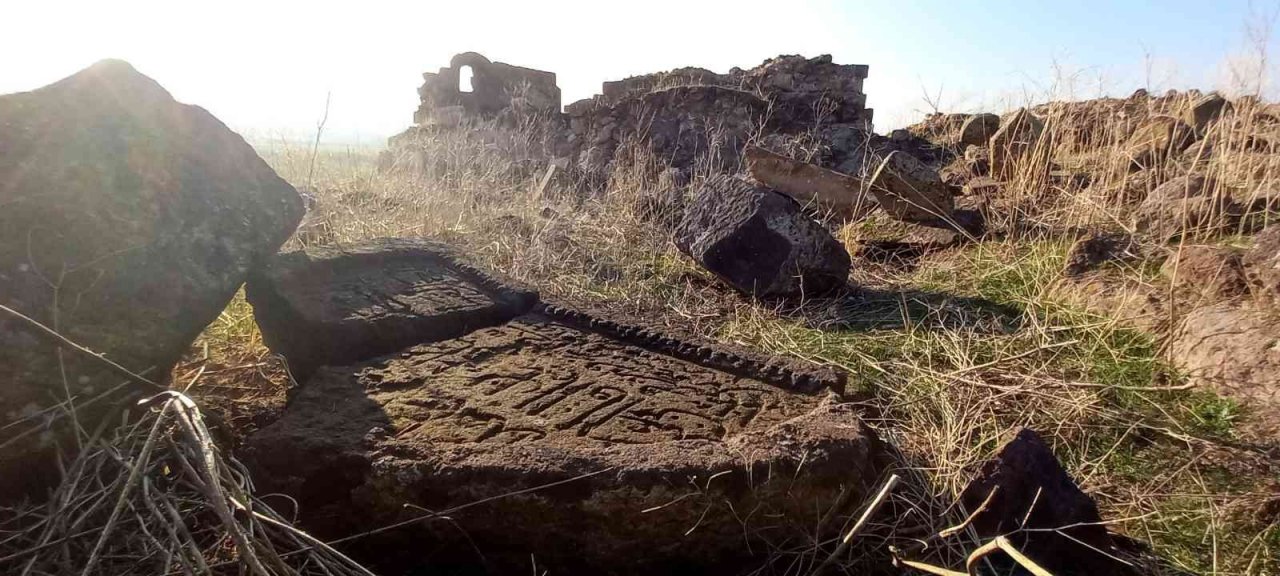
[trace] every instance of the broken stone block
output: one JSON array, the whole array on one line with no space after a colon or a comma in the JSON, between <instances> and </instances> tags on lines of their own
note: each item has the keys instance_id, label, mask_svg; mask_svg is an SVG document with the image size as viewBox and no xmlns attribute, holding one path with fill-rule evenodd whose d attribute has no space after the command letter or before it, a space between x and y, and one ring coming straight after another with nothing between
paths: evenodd
<instances>
[{"instance_id":1,"label":"broken stone block","mask_svg":"<svg viewBox=\"0 0 1280 576\"><path fill-rule=\"evenodd\" d=\"M748 170L752 179L763 186L786 194L806 206L812 204L821 210L830 210L847 221L859 220L876 207L876 202L867 195L861 179L783 156L755 146L747 146L744 152Z\"/></svg>"},{"instance_id":2,"label":"broken stone block","mask_svg":"<svg viewBox=\"0 0 1280 576\"><path fill-rule=\"evenodd\" d=\"M1200 174L1192 174L1174 178L1160 185L1150 192L1136 210L1136 230L1152 235L1162 241L1183 237L1197 238L1232 227L1240 217L1240 209L1231 196L1214 178Z\"/></svg>"},{"instance_id":3,"label":"broken stone block","mask_svg":"<svg viewBox=\"0 0 1280 576\"><path fill-rule=\"evenodd\" d=\"M1009 117L992 136L988 144L990 156L990 172L992 177L1004 181L1012 179L1017 173L1021 165L1030 153L1034 152L1039 144L1044 131L1043 122L1024 107Z\"/></svg>"},{"instance_id":4,"label":"broken stone block","mask_svg":"<svg viewBox=\"0 0 1280 576\"><path fill-rule=\"evenodd\" d=\"M759 566L774 544L817 532L831 538L833 526L817 526L815 511L842 510L864 500L881 470L881 448L849 406L833 401L841 382L834 374L675 337L552 305L515 320L352 366L323 368L293 396L281 420L248 438L244 452L262 489L283 491L298 500L302 525L322 537L342 536L423 516L429 519L356 542L350 551L382 573L408 573L428 567L483 567L494 573L515 573L528 568L531 558L550 573L737 573L746 566ZM478 556L468 540L484 544Z\"/></svg>"},{"instance_id":5,"label":"broken stone block","mask_svg":"<svg viewBox=\"0 0 1280 576\"><path fill-rule=\"evenodd\" d=\"M1183 115L1182 121L1188 125L1199 135L1203 136L1210 125L1219 119L1223 114L1231 109L1231 104L1222 96L1216 92L1201 96L1190 103Z\"/></svg>"},{"instance_id":6,"label":"broken stone block","mask_svg":"<svg viewBox=\"0 0 1280 576\"><path fill-rule=\"evenodd\" d=\"M1176 118L1168 116L1158 116L1153 118L1146 124L1136 130L1125 144L1125 153L1135 169L1148 169L1158 166L1167 159L1184 151L1196 140L1195 132L1191 126Z\"/></svg>"},{"instance_id":7,"label":"broken stone block","mask_svg":"<svg viewBox=\"0 0 1280 576\"><path fill-rule=\"evenodd\" d=\"M880 164L870 180L870 190L882 208L895 219L913 223L931 222L950 217L954 209L954 197L951 187L943 182L938 173L906 153L895 151L889 153Z\"/></svg>"},{"instance_id":8,"label":"broken stone block","mask_svg":"<svg viewBox=\"0 0 1280 576\"><path fill-rule=\"evenodd\" d=\"M480 327L498 324L527 312L538 300L537 294L465 263L453 250L439 243L418 239L382 239L342 246L313 248L278 254L255 271L245 288L266 345L285 356L295 377L303 381L317 366L348 364L395 351L413 344L455 337Z\"/></svg>"},{"instance_id":9,"label":"broken stone block","mask_svg":"<svg viewBox=\"0 0 1280 576\"><path fill-rule=\"evenodd\" d=\"M702 185L687 208L675 235L675 246L726 283L743 293L757 297L815 295L846 285L851 262L848 252L824 227L804 214L793 199L772 190L755 186L735 177L715 176Z\"/></svg>"},{"instance_id":10,"label":"broken stone block","mask_svg":"<svg viewBox=\"0 0 1280 576\"><path fill-rule=\"evenodd\" d=\"M962 146L970 145L975 146L986 146L990 140L1000 128L1000 116L990 113L982 113L968 116L959 131L958 144Z\"/></svg>"},{"instance_id":11,"label":"broken stone block","mask_svg":"<svg viewBox=\"0 0 1280 576\"><path fill-rule=\"evenodd\" d=\"M983 540L1005 534L1020 551L1054 574L1114 574L1119 565L1106 554L1114 554L1112 540L1101 520L1095 502L1079 488L1041 437L1033 431L1024 427L984 465L959 497L964 513L974 515L969 526Z\"/></svg>"},{"instance_id":12,"label":"broken stone block","mask_svg":"<svg viewBox=\"0 0 1280 576\"><path fill-rule=\"evenodd\" d=\"M253 265L275 252L303 218L303 203L295 189L274 173L249 144L202 108L177 102L161 85L120 60L104 60L67 78L34 91L0 96L0 301L131 370L161 383L198 334L224 310ZM8 445L0 459L0 495L17 496L9 481L37 486L46 479L20 463L28 452L44 449L59 435L47 433L47 419L22 420L75 394L78 422L92 431L96 419L126 395L155 391L102 370L102 365L67 353L62 367L53 346L35 339L6 317L0 320L0 445L17 433L30 440ZM25 470L14 474L10 464Z\"/></svg>"}]
</instances>

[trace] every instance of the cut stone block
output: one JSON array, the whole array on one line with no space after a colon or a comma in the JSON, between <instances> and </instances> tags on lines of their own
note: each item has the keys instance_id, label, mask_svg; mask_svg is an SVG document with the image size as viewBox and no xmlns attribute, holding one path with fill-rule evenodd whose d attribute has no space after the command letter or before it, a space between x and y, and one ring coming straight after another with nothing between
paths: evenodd
<instances>
[{"instance_id":1,"label":"cut stone block","mask_svg":"<svg viewBox=\"0 0 1280 576\"><path fill-rule=\"evenodd\" d=\"M267 346L285 356L296 379L305 379L317 366L347 364L392 352L407 346L459 336L477 328L498 324L527 312L538 300L537 294L465 263L446 245L419 239L380 239L353 245L328 248L314 248L279 254L251 276L245 291Z\"/></svg>"},{"instance_id":2,"label":"cut stone block","mask_svg":"<svg viewBox=\"0 0 1280 576\"><path fill-rule=\"evenodd\" d=\"M384 572L482 564L465 538L482 544L483 565L494 574L527 569L531 558L551 573L663 573L676 567L722 573L764 562L770 546L839 528L818 523L827 510L849 514L876 481L882 461L879 444L848 405L835 402L842 380L831 371L806 369L725 348L675 339L658 332L552 306L512 321L353 366L322 368L294 395L282 419L248 439L246 454L263 489L280 490L298 499L305 526L323 537L345 535L492 498L481 505L448 514L450 521L423 522L366 540L353 552Z\"/></svg>"}]
</instances>

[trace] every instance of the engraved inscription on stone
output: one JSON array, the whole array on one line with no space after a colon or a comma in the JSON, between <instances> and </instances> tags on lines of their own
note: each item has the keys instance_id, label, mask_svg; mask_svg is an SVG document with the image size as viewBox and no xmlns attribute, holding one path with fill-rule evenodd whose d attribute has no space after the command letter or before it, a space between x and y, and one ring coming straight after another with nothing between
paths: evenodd
<instances>
[{"instance_id":1,"label":"engraved inscription on stone","mask_svg":"<svg viewBox=\"0 0 1280 576\"><path fill-rule=\"evenodd\" d=\"M484 329L456 339L417 346L396 357L361 368L356 375L370 397L381 405L393 422L394 434L400 439L449 443L593 440L608 443L649 443L687 439L720 440L727 436L767 427L810 411L818 399L636 347L607 336L580 330L536 316L526 316L499 327Z\"/></svg>"},{"instance_id":2,"label":"engraved inscription on stone","mask_svg":"<svg viewBox=\"0 0 1280 576\"><path fill-rule=\"evenodd\" d=\"M493 300L458 273L439 264L429 265L423 263L403 264L377 270L378 282L370 282L366 276L371 270L352 267L337 273L337 277L315 285L313 289L302 289L291 297L299 299L300 308L320 310L327 314L343 316L323 319L327 321L360 320L373 321L394 314L418 316L434 316L458 311L477 310L492 306Z\"/></svg>"}]
</instances>

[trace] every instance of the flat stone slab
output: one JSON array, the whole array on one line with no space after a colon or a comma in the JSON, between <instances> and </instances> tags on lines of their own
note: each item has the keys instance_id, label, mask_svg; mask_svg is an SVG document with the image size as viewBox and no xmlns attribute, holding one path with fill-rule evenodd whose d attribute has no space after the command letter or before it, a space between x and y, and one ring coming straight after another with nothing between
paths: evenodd
<instances>
[{"instance_id":1,"label":"flat stone slab","mask_svg":"<svg viewBox=\"0 0 1280 576\"><path fill-rule=\"evenodd\" d=\"M413 344L451 338L480 327L497 324L524 313L538 301L536 293L468 265L444 244L418 239L380 239L347 246L308 249L279 254L251 276L245 291L267 346L285 356L296 378L303 379L318 366L347 364L392 352Z\"/></svg>"},{"instance_id":2,"label":"flat stone slab","mask_svg":"<svg viewBox=\"0 0 1280 576\"><path fill-rule=\"evenodd\" d=\"M540 306L530 314L456 338L413 346L395 354L352 366L322 368L293 395L282 419L249 438L245 453L262 488L286 492L299 500L304 526L326 537L337 537L491 498L502 497L449 515L451 521L426 522L368 539L355 552L388 573L415 568L472 565L503 573L529 568L530 557L554 573L651 573L676 567L732 570L765 561L748 553L812 537L822 514L847 504L855 506L875 482L880 468L880 446L848 406L837 402L841 379L833 373L690 341L555 306Z\"/></svg>"}]
</instances>

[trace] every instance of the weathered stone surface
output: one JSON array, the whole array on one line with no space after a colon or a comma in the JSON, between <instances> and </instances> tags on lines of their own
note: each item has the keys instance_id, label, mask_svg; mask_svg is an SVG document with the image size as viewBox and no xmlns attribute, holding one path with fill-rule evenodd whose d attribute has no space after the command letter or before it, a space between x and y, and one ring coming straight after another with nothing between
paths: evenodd
<instances>
[{"instance_id":1,"label":"weathered stone surface","mask_svg":"<svg viewBox=\"0 0 1280 576\"><path fill-rule=\"evenodd\" d=\"M1133 133L1125 145L1125 152L1135 169L1146 169L1158 166L1167 159L1182 152L1196 140L1195 131L1183 121L1170 116L1158 116L1153 118Z\"/></svg>"},{"instance_id":2,"label":"weathered stone surface","mask_svg":"<svg viewBox=\"0 0 1280 576\"><path fill-rule=\"evenodd\" d=\"M1040 436L1030 429L1023 428L986 463L962 493L960 500L965 512L976 513L970 526L983 540L1004 534L1022 552L1055 574L1115 574L1118 567L1106 554L1112 552L1113 545L1093 500L1078 487Z\"/></svg>"},{"instance_id":3,"label":"weathered stone surface","mask_svg":"<svg viewBox=\"0 0 1280 576\"><path fill-rule=\"evenodd\" d=\"M1085 273L1099 268L1106 263L1132 261L1139 256L1139 248L1133 237L1128 234L1120 232L1095 232L1076 241L1069 249L1063 273L1068 276L1079 276Z\"/></svg>"},{"instance_id":4,"label":"weathered stone surface","mask_svg":"<svg viewBox=\"0 0 1280 576\"><path fill-rule=\"evenodd\" d=\"M1191 305L1227 299L1247 293L1248 285L1242 263L1241 253L1229 247L1203 245L1184 245L1164 262L1160 271L1171 283L1177 293L1190 301Z\"/></svg>"},{"instance_id":5,"label":"weathered stone surface","mask_svg":"<svg viewBox=\"0 0 1280 576\"><path fill-rule=\"evenodd\" d=\"M1242 263L1246 268L1248 276L1253 283L1260 288L1263 295L1272 298L1280 298L1280 225L1274 224L1264 229L1254 237L1254 244L1245 253L1242 258Z\"/></svg>"},{"instance_id":6,"label":"weathered stone surface","mask_svg":"<svg viewBox=\"0 0 1280 576\"><path fill-rule=\"evenodd\" d=\"M1174 178L1160 185L1150 192L1136 210L1136 229L1165 241L1180 237L1199 237L1233 226L1239 216L1239 208L1232 199L1230 194L1220 186L1215 179L1201 174L1194 174Z\"/></svg>"},{"instance_id":7,"label":"weathered stone surface","mask_svg":"<svg viewBox=\"0 0 1280 576\"><path fill-rule=\"evenodd\" d=\"M765 370L732 352L552 306L511 322L349 367L323 368L293 397L282 419L248 439L246 455L263 489L281 490L299 499L303 524L323 537L348 534L491 497L506 497L449 514L450 522L427 522L365 540L356 553L390 574L427 566L481 565L465 539L483 543L484 567L499 574L528 569L530 556L553 573L660 573L676 567L721 573L762 561L746 552L815 529L813 511L837 506L842 488L854 491L848 502L860 502L876 479L880 454L876 441L847 406L838 404L818 385L830 376L811 376L775 364ZM435 554L423 552L422 542L438 544ZM536 487L563 481L568 483L544 490Z\"/></svg>"},{"instance_id":8,"label":"weathered stone surface","mask_svg":"<svg viewBox=\"0 0 1280 576\"><path fill-rule=\"evenodd\" d=\"M1011 115L992 136L988 144L990 156L990 172L993 177L1002 180L1008 180L1014 177L1024 159L1037 148L1044 130L1043 122L1033 114L1024 108Z\"/></svg>"},{"instance_id":9,"label":"weathered stone surface","mask_svg":"<svg viewBox=\"0 0 1280 576\"><path fill-rule=\"evenodd\" d=\"M990 113L974 114L965 120L959 131L958 142L961 145L985 146L1000 128L1000 116Z\"/></svg>"},{"instance_id":10,"label":"weathered stone surface","mask_svg":"<svg viewBox=\"0 0 1280 576\"><path fill-rule=\"evenodd\" d=\"M1221 303L1192 310L1171 338L1170 351L1172 358L1187 374L1191 382L1240 401L1253 415L1245 427L1263 437L1275 438L1280 435L1280 320L1271 309L1248 307L1237 307L1230 303Z\"/></svg>"},{"instance_id":11,"label":"weathered stone surface","mask_svg":"<svg viewBox=\"0 0 1280 576\"><path fill-rule=\"evenodd\" d=\"M954 210L954 196L951 188L942 181L937 172L929 168L908 154L895 151L887 155L871 177L870 190L882 208L894 218L909 222L932 222L948 218Z\"/></svg>"},{"instance_id":12,"label":"weathered stone surface","mask_svg":"<svg viewBox=\"0 0 1280 576\"><path fill-rule=\"evenodd\" d=\"M0 96L0 301L132 370L161 381L201 330L223 310L253 265L275 252L299 223L304 209L298 193L270 169L247 143L202 108L176 102L160 85L121 61L106 60L51 85L29 92ZM31 427L12 423L66 398L56 354L46 343L33 340L5 318L0 318L0 441ZM69 391L79 396L79 417L86 426L111 398L89 405L86 400L121 384L121 379L101 373L99 365L67 357ZM4 465L22 456L23 446L4 449ZM0 478L17 480L14 474L0 470Z\"/></svg>"},{"instance_id":13,"label":"weathered stone surface","mask_svg":"<svg viewBox=\"0 0 1280 576\"><path fill-rule=\"evenodd\" d=\"M538 302L537 294L466 264L452 249L432 241L408 239L379 239L352 245L308 249L278 254L252 275L245 289L267 346L285 356L294 375L303 380L319 365L343 365L393 352L410 345L455 337L481 327L498 324L527 312Z\"/></svg>"},{"instance_id":14,"label":"weathered stone surface","mask_svg":"<svg viewBox=\"0 0 1280 576\"><path fill-rule=\"evenodd\" d=\"M1230 102L1216 92L1204 95L1190 102L1182 118L1183 122L1192 128L1196 134L1203 135L1210 125L1221 117L1223 113L1230 110L1231 106Z\"/></svg>"},{"instance_id":15,"label":"weathered stone surface","mask_svg":"<svg viewBox=\"0 0 1280 576\"><path fill-rule=\"evenodd\" d=\"M436 73L423 73L424 83L418 90L422 102L414 116L414 124L456 125L461 115L456 107L460 107L466 114L490 117L511 109L519 109L533 113L559 115L561 104L561 93L554 73L494 62L475 52L454 55L448 67L442 68ZM471 70L470 91L463 91L460 74L465 67Z\"/></svg>"},{"instance_id":16,"label":"weathered stone surface","mask_svg":"<svg viewBox=\"0 0 1280 576\"><path fill-rule=\"evenodd\" d=\"M820 210L829 210L846 220L859 220L878 205L866 192L866 187L861 179L804 162L798 161L755 146L746 146L745 157L748 171L752 179L763 186L787 194L804 205L815 204Z\"/></svg>"},{"instance_id":17,"label":"weathered stone surface","mask_svg":"<svg viewBox=\"0 0 1280 576\"><path fill-rule=\"evenodd\" d=\"M794 200L771 190L757 187L735 177L717 176L705 182L696 193L676 233L675 242L678 248L731 286L743 293L760 297L810 295L826 292L846 284L851 261L846 250L827 230L804 214Z\"/></svg>"}]
</instances>

